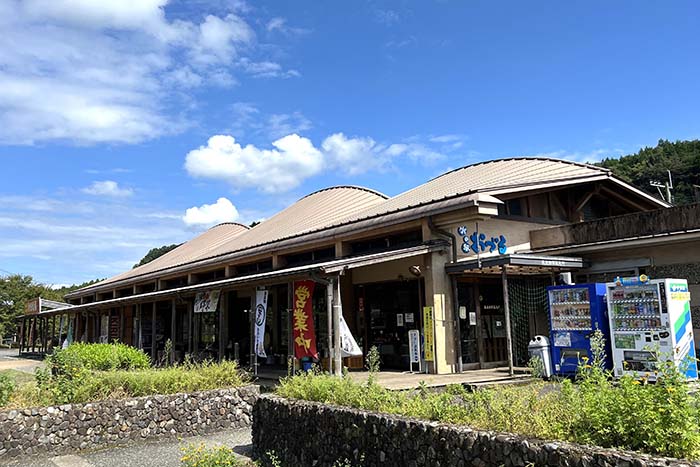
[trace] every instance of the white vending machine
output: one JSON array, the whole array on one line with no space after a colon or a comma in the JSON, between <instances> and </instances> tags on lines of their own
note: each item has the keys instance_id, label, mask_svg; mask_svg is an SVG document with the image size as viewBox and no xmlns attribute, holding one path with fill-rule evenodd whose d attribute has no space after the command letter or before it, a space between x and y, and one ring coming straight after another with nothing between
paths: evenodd
<instances>
[{"instance_id":1,"label":"white vending machine","mask_svg":"<svg viewBox=\"0 0 700 467\"><path fill-rule=\"evenodd\" d=\"M647 377L654 381L655 362L659 358L672 358L676 365L683 370L688 379L697 379L698 373L690 308L690 297L687 281L683 279L662 279L650 280L643 275L638 277L628 278L617 278L615 282L607 283L607 298L613 366L615 377L629 374Z\"/></svg>"}]
</instances>

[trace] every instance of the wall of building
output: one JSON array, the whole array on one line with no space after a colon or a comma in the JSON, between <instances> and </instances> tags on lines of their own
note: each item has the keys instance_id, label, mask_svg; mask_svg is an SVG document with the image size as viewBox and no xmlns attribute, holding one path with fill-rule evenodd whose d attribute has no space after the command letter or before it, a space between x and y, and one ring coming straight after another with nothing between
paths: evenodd
<instances>
[{"instance_id":1,"label":"wall of building","mask_svg":"<svg viewBox=\"0 0 700 467\"><path fill-rule=\"evenodd\" d=\"M254 385L240 388L213 390L188 394L160 395L118 400L108 400L84 404L75 404L18 410L7 410L0 412L0 457L67 452L74 452L79 449L102 448L108 445L125 444L141 440L164 437L197 435L226 428L238 428L250 426L253 406L259 395L259 388Z\"/></svg>"},{"instance_id":2,"label":"wall of building","mask_svg":"<svg viewBox=\"0 0 700 467\"><path fill-rule=\"evenodd\" d=\"M357 268L352 270L352 280L353 284L362 284L375 282L392 281L399 280L403 277L412 278L408 268L414 265L419 265L423 271L425 264L423 256L414 256L393 261Z\"/></svg>"},{"instance_id":3,"label":"wall of building","mask_svg":"<svg viewBox=\"0 0 700 467\"><path fill-rule=\"evenodd\" d=\"M465 426L449 425L326 405L303 401L291 401L272 396L263 396L256 402L253 413L253 435L254 457L261 460L264 466L272 466L267 454L271 452L285 465L304 467L320 465L329 466L347 459L351 465L392 467L419 466L506 466L544 465L578 467L637 466L641 467L678 465L695 466L700 464L676 459L656 458L640 454L558 442L550 442L513 435L473 430Z\"/></svg>"}]
</instances>

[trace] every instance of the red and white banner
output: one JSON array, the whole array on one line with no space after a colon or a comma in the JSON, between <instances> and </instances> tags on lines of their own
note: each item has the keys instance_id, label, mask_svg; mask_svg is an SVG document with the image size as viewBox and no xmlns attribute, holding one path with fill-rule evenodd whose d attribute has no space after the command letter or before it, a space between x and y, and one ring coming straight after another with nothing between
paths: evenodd
<instances>
[{"instance_id":1,"label":"red and white banner","mask_svg":"<svg viewBox=\"0 0 700 467\"><path fill-rule=\"evenodd\" d=\"M310 280L294 282L293 299L293 327L294 349L295 357L300 358L307 357L318 358L318 353L316 347L316 340L312 308L312 300L315 283Z\"/></svg>"}]
</instances>

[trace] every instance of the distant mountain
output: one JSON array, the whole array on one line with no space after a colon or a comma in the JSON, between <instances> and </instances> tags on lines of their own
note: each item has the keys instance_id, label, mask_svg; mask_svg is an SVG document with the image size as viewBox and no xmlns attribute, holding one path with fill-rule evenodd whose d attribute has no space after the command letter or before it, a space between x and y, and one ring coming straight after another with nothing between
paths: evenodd
<instances>
[{"instance_id":1,"label":"distant mountain","mask_svg":"<svg viewBox=\"0 0 700 467\"><path fill-rule=\"evenodd\" d=\"M657 146L652 148L647 147L634 154L621 157L617 159L610 158L601 161L598 165L612 170L615 175L643 190L659 198L658 190L648 183L653 180L663 183L668 179L667 170L671 171L674 188L672 192L675 204L685 204L700 201L700 140L682 141L671 142L666 140L659 140Z\"/></svg>"}]
</instances>

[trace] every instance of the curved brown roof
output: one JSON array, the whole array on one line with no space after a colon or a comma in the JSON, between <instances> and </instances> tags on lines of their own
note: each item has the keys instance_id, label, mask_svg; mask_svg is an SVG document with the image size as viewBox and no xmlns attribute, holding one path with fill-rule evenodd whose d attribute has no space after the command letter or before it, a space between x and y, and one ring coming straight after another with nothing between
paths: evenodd
<instances>
[{"instance_id":1,"label":"curved brown roof","mask_svg":"<svg viewBox=\"0 0 700 467\"><path fill-rule=\"evenodd\" d=\"M214 249L249 230L249 227L238 223L223 223L212 227L203 233L163 255L148 263L112 277L93 285L94 286L103 285L128 279L192 262L207 256L208 251Z\"/></svg>"},{"instance_id":2,"label":"curved brown roof","mask_svg":"<svg viewBox=\"0 0 700 467\"><path fill-rule=\"evenodd\" d=\"M93 285L89 289L181 265L249 249L303 235L411 209L447 199L476 194L492 199L500 194L608 179L656 206L665 207L664 203L614 177L608 169L582 163L541 157L520 157L494 160L476 163L447 172L421 185L391 198L371 189L354 186L339 186L323 189L310 194L251 229L239 224L228 227L217 226L151 263Z\"/></svg>"}]
</instances>

